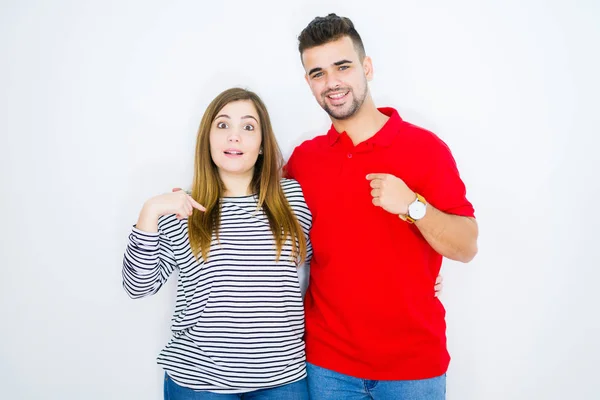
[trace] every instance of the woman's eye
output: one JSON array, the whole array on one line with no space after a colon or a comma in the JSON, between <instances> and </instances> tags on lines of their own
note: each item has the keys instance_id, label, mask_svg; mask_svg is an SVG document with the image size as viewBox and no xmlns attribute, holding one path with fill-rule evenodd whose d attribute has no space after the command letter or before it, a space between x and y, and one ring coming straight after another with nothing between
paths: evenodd
<instances>
[{"instance_id":1,"label":"woman's eye","mask_svg":"<svg viewBox=\"0 0 600 400\"><path fill-rule=\"evenodd\" d=\"M248 124L244 126L244 129L249 131L253 131L254 130L254 126L249 124Z\"/></svg>"},{"instance_id":2,"label":"woman's eye","mask_svg":"<svg viewBox=\"0 0 600 400\"><path fill-rule=\"evenodd\" d=\"M225 129L227 128L227 124L224 122L220 122L216 124L217 128L221 129Z\"/></svg>"}]
</instances>

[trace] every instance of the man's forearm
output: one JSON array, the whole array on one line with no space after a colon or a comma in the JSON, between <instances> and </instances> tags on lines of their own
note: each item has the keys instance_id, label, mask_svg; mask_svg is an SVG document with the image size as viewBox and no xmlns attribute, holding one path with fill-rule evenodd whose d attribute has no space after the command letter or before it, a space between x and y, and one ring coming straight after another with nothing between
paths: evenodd
<instances>
[{"instance_id":1,"label":"man's forearm","mask_svg":"<svg viewBox=\"0 0 600 400\"><path fill-rule=\"evenodd\" d=\"M477 252L478 225L474 218L455 215L445 213L428 204L425 217L415 222L416 225L425 239L438 253L447 258L466 263L472 260Z\"/></svg>"}]
</instances>

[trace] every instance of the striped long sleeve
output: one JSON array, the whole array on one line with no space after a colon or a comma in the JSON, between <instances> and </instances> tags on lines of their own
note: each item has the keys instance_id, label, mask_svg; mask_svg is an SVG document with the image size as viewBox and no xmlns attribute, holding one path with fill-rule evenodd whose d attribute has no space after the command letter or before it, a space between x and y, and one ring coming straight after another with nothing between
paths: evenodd
<instances>
[{"instance_id":1,"label":"striped long sleeve","mask_svg":"<svg viewBox=\"0 0 600 400\"><path fill-rule=\"evenodd\" d=\"M122 271L124 288L131 298L141 298L150 295L155 294L166 281L176 266L176 261L174 256L170 239L162 232L155 233L145 232L133 227L129 237L129 242L126 249L123 261L123 267Z\"/></svg>"}]
</instances>

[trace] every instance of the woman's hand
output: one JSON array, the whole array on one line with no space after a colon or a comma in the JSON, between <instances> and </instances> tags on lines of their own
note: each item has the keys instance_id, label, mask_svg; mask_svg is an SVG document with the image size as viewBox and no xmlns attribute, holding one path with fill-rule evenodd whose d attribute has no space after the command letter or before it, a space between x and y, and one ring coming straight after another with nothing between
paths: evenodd
<instances>
[{"instance_id":1,"label":"woman's hand","mask_svg":"<svg viewBox=\"0 0 600 400\"><path fill-rule=\"evenodd\" d=\"M150 212L158 217L163 215L176 214L177 218L182 219L191 216L194 208L200 211L206 211L205 207L197 202L189 195L183 191L176 191L178 192L166 193L149 199L143 207L148 209Z\"/></svg>"},{"instance_id":2,"label":"woman's hand","mask_svg":"<svg viewBox=\"0 0 600 400\"><path fill-rule=\"evenodd\" d=\"M439 297L441 294L443 290L443 277L441 274L437 276L435 283L434 289L435 297Z\"/></svg>"},{"instance_id":3,"label":"woman's hand","mask_svg":"<svg viewBox=\"0 0 600 400\"><path fill-rule=\"evenodd\" d=\"M189 195L183 191L172 192L156 196L146 201L139 216L136 228L142 231L149 232L158 232L158 218L163 215L175 214L178 219L186 218L192 215L194 209L201 211L206 211L205 207L197 202Z\"/></svg>"}]
</instances>

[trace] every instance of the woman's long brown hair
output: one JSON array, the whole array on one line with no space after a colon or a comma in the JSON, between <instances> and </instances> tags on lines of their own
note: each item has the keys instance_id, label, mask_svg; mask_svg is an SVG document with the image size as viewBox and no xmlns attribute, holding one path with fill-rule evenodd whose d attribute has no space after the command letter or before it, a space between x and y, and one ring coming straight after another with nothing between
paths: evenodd
<instances>
[{"instance_id":1,"label":"woman's long brown hair","mask_svg":"<svg viewBox=\"0 0 600 400\"><path fill-rule=\"evenodd\" d=\"M292 249L292 257L301 261L306 258L306 241L302 230L284 194L280 183L283 158L274 134L268 112L262 100L253 92L240 88L231 88L221 93L210 103L203 116L198 130L195 157L194 175L191 196L206 208L205 212L194 209L192 215L188 220L188 232L192 251L196 258L202 257L205 262L208 258L213 232L218 240L220 221L220 200L225 189L217 168L212 159L210 151L210 134L212 123L220 111L231 102L247 100L252 101L258 113L262 139L263 154L258 157L255 167L250 189L258 196L258 208L262 207L268 219L275 240L276 250L276 260L280 258L282 247L287 239L291 239Z\"/></svg>"}]
</instances>

